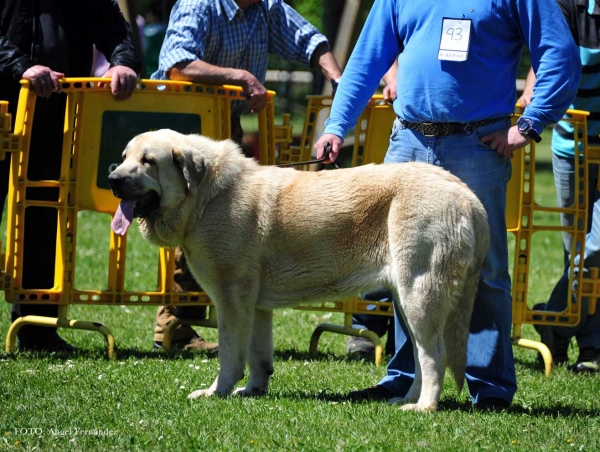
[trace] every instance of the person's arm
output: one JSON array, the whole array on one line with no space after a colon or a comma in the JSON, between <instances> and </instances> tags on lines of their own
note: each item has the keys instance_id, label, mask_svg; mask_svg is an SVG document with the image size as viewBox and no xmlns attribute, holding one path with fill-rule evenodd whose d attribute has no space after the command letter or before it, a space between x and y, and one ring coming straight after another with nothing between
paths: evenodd
<instances>
[{"instance_id":1,"label":"person's arm","mask_svg":"<svg viewBox=\"0 0 600 452\"><path fill-rule=\"evenodd\" d=\"M60 86L59 79L64 78L64 74L59 72L54 71L49 67L40 65L36 65L9 39L6 36L0 35L0 73L4 73L11 76L15 81L25 79L29 81L37 96L44 97L48 97L52 94L53 90L60 92Z\"/></svg>"},{"instance_id":2,"label":"person's arm","mask_svg":"<svg viewBox=\"0 0 600 452\"><path fill-rule=\"evenodd\" d=\"M530 50L533 73L536 79L531 90L536 94L531 96L529 104L523 110L522 118L530 123L534 131L539 135L546 126L560 120L576 96L581 75L581 63L578 49L573 38L575 31L569 28L570 8L575 8L575 3L566 0L542 0L519 0L522 13L519 17L523 35L529 39L526 44ZM481 137L481 141L485 143L507 158L512 158L514 152L530 143L531 138L519 132L518 124L509 128Z\"/></svg>"},{"instance_id":3,"label":"person's arm","mask_svg":"<svg viewBox=\"0 0 600 452\"><path fill-rule=\"evenodd\" d=\"M385 85L383 92L384 100L389 103L393 103L397 96L397 80L398 64L398 60L396 59L390 68L383 77L383 81Z\"/></svg>"},{"instance_id":4,"label":"person's arm","mask_svg":"<svg viewBox=\"0 0 600 452\"><path fill-rule=\"evenodd\" d=\"M217 85L230 85L241 86L246 94L248 106L252 112L258 111L265 107L267 99L267 90L251 73L243 69L225 68L213 65L201 60L195 60L175 64L168 72L168 76L170 80L188 81L198 83Z\"/></svg>"},{"instance_id":5,"label":"person's arm","mask_svg":"<svg viewBox=\"0 0 600 452\"><path fill-rule=\"evenodd\" d=\"M523 116L531 120L535 129L539 133L548 125L559 121L572 102L577 92L581 75L581 65L579 51L573 38L574 30L569 28L570 21L568 8L575 8L574 2L565 0L526 0L518 0L524 4L520 21L523 34L530 41L525 43L530 50L532 66L536 78L533 89L535 93L530 102L523 111Z\"/></svg>"},{"instance_id":6,"label":"person's arm","mask_svg":"<svg viewBox=\"0 0 600 452\"><path fill-rule=\"evenodd\" d=\"M20 80L24 72L35 64L9 39L6 36L0 35L0 72L9 75L15 80Z\"/></svg>"},{"instance_id":7,"label":"person's arm","mask_svg":"<svg viewBox=\"0 0 600 452\"><path fill-rule=\"evenodd\" d=\"M376 0L370 11L358 41L347 64L332 105L330 115L325 124L324 133L315 144L316 158L323 158L325 142L332 144L330 157L332 161L336 159L343 143L343 138L349 129L355 125L358 118L363 111L379 84L382 78L393 65L401 51L400 44L403 40L396 27L396 18L392 15L396 5L394 0Z\"/></svg>"},{"instance_id":8,"label":"person's arm","mask_svg":"<svg viewBox=\"0 0 600 452\"><path fill-rule=\"evenodd\" d=\"M531 102L533 95L534 87L536 79L535 72L531 67L526 78L525 85L522 94L517 101L517 104L523 109L528 106Z\"/></svg>"},{"instance_id":9,"label":"person's arm","mask_svg":"<svg viewBox=\"0 0 600 452\"><path fill-rule=\"evenodd\" d=\"M312 66L316 68L320 68L323 74L330 82L335 81L339 82L342 72L338 64L327 43L321 43L312 54L311 61Z\"/></svg>"},{"instance_id":10,"label":"person's arm","mask_svg":"<svg viewBox=\"0 0 600 452\"><path fill-rule=\"evenodd\" d=\"M300 62L308 66L320 69L325 77L331 82L341 78L342 72L332 53L327 38L315 27L290 6L282 1L275 2L264 2L267 9L269 29L269 52L276 54L284 60Z\"/></svg>"},{"instance_id":11,"label":"person's arm","mask_svg":"<svg viewBox=\"0 0 600 452\"><path fill-rule=\"evenodd\" d=\"M111 79L111 91L117 100L125 100L133 94L137 81L137 75L141 69L141 62L135 47L131 29L121 12L117 2L110 0L97 0L93 2L95 9L91 10L94 17L92 30L94 41L98 50L105 55L110 64L110 68L102 77Z\"/></svg>"}]
</instances>

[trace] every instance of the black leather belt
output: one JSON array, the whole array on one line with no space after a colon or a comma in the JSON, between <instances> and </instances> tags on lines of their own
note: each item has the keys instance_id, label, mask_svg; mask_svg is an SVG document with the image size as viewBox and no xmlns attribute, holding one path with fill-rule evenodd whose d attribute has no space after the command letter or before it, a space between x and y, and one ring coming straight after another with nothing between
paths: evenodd
<instances>
[{"instance_id":1,"label":"black leather belt","mask_svg":"<svg viewBox=\"0 0 600 452\"><path fill-rule=\"evenodd\" d=\"M427 137L432 137L444 135L449 135L461 133L466 133L470 134L474 130L480 127L502 120L506 119L509 117L492 118L474 122L464 123L455 122L447 123L415 123L406 121L398 117L401 124L404 128L408 128L420 132Z\"/></svg>"}]
</instances>

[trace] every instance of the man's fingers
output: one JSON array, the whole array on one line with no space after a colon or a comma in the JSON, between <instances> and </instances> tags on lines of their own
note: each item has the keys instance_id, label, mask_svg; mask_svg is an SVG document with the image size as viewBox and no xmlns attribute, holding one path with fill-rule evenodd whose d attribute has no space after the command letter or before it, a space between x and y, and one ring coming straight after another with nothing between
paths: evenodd
<instances>
[{"instance_id":1,"label":"man's fingers","mask_svg":"<svg viewBox=\"0 0 600 452\"><path fill-rule=\"evenodd\" d=\"M266 94L264 95L258 95L252 96L247 100L248 104L249 107L252 112L256 112L262 110L266 105Z\"/></svg>"},{"instance_id":2,"label":"man's fingers","mask_svg":"<svg viewBox=\"0 0 600 452\"><path fill-rule=\"evenodd\" d=\"M52 92L52 86L50 78L47 74L42 74L35 79L34 83L36 94L41 97L45 97L45 98L50 96Z\"/></svg>"},{"instance_id":3,"label":"man's fingers","mask_svg":"<svg viewBox=\"0 0 600 452\"><path fill-rule=\"evenodd\" d=\"M61 92L61 86L59 80L61 78L65 75L61 73L51 72L50 75L51 82L54 89L55 90L59 93Z\"/></svg>"}]
</instances>

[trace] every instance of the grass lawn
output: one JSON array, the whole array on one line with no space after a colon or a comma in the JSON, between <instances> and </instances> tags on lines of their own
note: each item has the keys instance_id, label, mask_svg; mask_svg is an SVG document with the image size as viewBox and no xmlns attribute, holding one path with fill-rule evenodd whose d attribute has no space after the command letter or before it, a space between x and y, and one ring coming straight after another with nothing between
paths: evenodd
<instances>
[{"instance_id":1,"label":"grass lawn","mask_svg":"<svg viewBox=\"0 0 600 452\"><path fill-rule=\"evenodd\" d=\"M212 398L188 401L187 395L193 390L210 386L219 368L217 355L176 352L165 354L151 350L156 306L73 306L69 312L71 318L105 323L116 337L118 360L106 360L104 339L97 333L62 329L61 336L81 349L76 355L18 353L13 356L0 352L0 450L75 451L137 450L210 451L269 450L344 451L433 450L600 451L600 376L575 376L560 367L547 379L539 368L535 351L514 347L519 388L512 407L505 413L491 413L474 411L466 388L459 394L450 376L446 379L439 412L428 414L407 413L385 402L351 403L343 400L348 391L371 386L385 374L385 368L363 360L351 360L345 354L345 337L329 333L322 336L317 357L307 355L312 331L321 322L342 323L341 314L284 309L276 311L274 337L276 350L275 369L270 393L262 398ZM103 287L106 275L104 262L108 254L109 216L81 212L77 248L76 287ZM530 289L530 304L545 300L561 272L562 258L560 236L555 233L535 237ZM130 288L151 287L156 269L155 250L130 230ZM539 149L535 200L549 204L555 203L548 147L550 137L546 134ZM10 304L0 302L0 337L4 340L9 326ZM216 329L197 329L205 339L217 340ZM524 337L538 339L533 327L524 325ZM571 362L577 357L575 345L570 351Z\"/></svg>"}]
</instances>

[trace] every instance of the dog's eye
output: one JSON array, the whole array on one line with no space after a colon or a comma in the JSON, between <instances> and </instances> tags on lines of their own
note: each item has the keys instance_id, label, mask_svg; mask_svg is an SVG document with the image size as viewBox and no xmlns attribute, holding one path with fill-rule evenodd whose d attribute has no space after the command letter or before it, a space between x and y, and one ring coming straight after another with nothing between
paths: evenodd
<instances>
[{"instance_id":1,"label":"dog's eye","mask_svg":"<svg viewBox=\"0 0 600 452\"><path fill-rule=\"evenodd\" d=\"M141 163L145 166L150 166L154 165L154 161L150 159L146 156L144 156L143 158L142 156Z\"/></svg>"}]
</instances>

